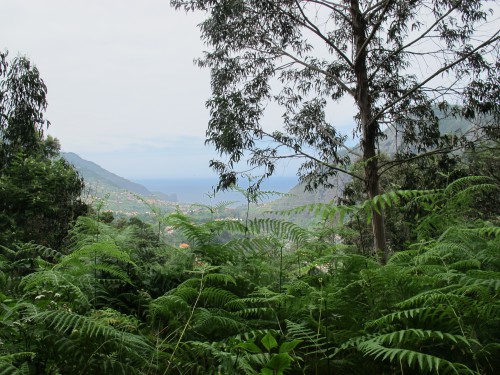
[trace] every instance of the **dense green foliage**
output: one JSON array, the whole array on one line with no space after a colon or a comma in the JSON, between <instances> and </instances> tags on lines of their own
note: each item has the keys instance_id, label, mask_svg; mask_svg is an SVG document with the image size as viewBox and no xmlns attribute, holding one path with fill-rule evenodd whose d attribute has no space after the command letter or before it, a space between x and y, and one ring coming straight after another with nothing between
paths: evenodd
<instances>
[{"instance_id":1,"label":"dense green foliage","mask_svg":"<svg viewBox=\"0 0 500 375\"><path fill-rule=\"evenodd\" d=\"M0 53L0 245L12 244L16 241L28 242L33 241L41 245L53 247L59 249L75 219L86 211L86 206L81 200L84 184L77 172L66 162L58 156L60 146L58 140L50 136L44 137L43 132L48 123L43 116L47 105L46 96L47 90L37 68L25 57L19 57L7 62L7 53Z\"/></svg>"},{"instance_id":2,"label":"dense green foliage","mask_svg":"<svg viewBox=\"0 0 500 375\"><path fill-rule=\"evenodd\" d=\"M284 214L310 213L318 225L305 228L276 216L251 218L249 209L265 192L241 190L248 203L242 219L224 217L225 202L215 206L197 205L207 213L194 218L179 210L166 213L145 199L157 222L152 225L135 218L124 219L104 210L105 202L98 199L91 213L80 215L85 207L80 201L83 185L79 175L65 162L57 157L58 141L42 134L46 90L36 70L24 59L16 59L9 71L4 55L0 55L1 98L0 231L0 375L29 374L396 374L496 374L500 372L500 232L498 212L498 138L493 137L463 158L436 157L403 164L397 162L382 182L383 191L367 200L361 199L363 186L349 185L343 204L317 203L290 210ZM385 252L383 265L364 239L368 226L384 209L388 214L387 227L391 245ZM377 155L380 168L390 159ZM167 244L165 230L173 235Z\"/></svg>"},{"instance_id":3,"label":"dense green foliage","mask_svg":"<svg viewBox=\"0 0 500 375\"><path fill-rule=\"evenodd\" d=\"M6 167L19 151L25 150L30 152L35 151L40 151L40 140L43 134L43 129L48 123L44 117L47 104L46 96L47 88L39 73L38 69L25 57L14 58L10 63L7 59L8 52L0 52L0 170Z\"/></svg>"},{"instance_id":4,"label":"dense green foliage","mask_svg":"<svg viewBox=\"0 0 500 375\"><path fill-rule=\"evenodd\" d=\"M5 244L15 240L27 242L32 241L48 246L59 248L62 244L63 240L76 217L86 212L86 205L81 202L80 196L83 189L83 182L73 168L62 159L54 159L41 156L29 156L19 153L5 170L0 175L0 244Z\"/></svg>"},{"instance_id":5,"label":"dense green foliage","mask_svg":"<svg viewBox=\"0 0 500 375\"><path fill-rule=\"evenodd\" d=\"M381 177L381 193L403 190L443 189L452 181L462 177L478 174L489 176L498 183L498 177L491 171L495 170L496 157L488 157L489 152L479 150L468 154L440 155L434 155L395 166ZM403 198L404 206L390 207L385 207L388 246L391 252L403 248L417 239L416 227L419 221L419 217L425 213L422 208ZM353 215L347 225L358 234L349 239L366 253L371 253L371 229L366 219L369 214L364 211L360 211ZM500 214L499 208L500 204L498 194L486 194L476 198L473 205L474 210L469 211L469 220L482 219L486 220ZM358 181L354 180L344 187L343 196L339 201L348 205L354 205L363 201L363 186ZM381 165L385 164L386 156L380 156ZM358 169L362 167L357 162L352 169Z\"/></svg>"},{"instance_id":6,"label":"dense green foliage","mask_svg":"<svg viewBox=\"0 0 500 375\"><path fill-rule=\"evenodd\" d=\"M500 296L500 231L495 222L471 217L477 197L499 192L497 183L488 177L463 177L441 189L400 191L379 196L376 203L386 207L403 208L403 202L420 207L420 216L414 227L415 240L392 256L387 265L381 265L342 238L330 236L319 230L311 231L279 219L258 219L239 221L221 219L198 222L179 212L167 215L161 220L179 232L190 246L186 248L170 246L158 241L155 228L134 220L114 224L113 217L80 217L65 246L58 250L32 243L2 246L0 252L0 373L105 374L283 374L364 374L369 373L400 374L443 373L496 374L500 368ZM317 217L345 211L346 218L372 204L369 200L356 206L315 206Z\"/></svg>"},{"instance_id":7,"label":"dense green foliage","mask_svg":"<svg viewBox=\"0 0 500 375\"><path fill-rule=\"evenodd\" d=\"M211 72L211 95L206 104L210 112L205 141L214 146L222 157L209 163L220 176L220 187L225 188L234 183L242 172L257 171L265 177L272 176L283 157L302 161L296 173L307 189L313 190L320 186L335 187L333 177L340 171L364 183L365 198L373 199L381 193L380 179L388 167L431 153L448 152L465 144L473 143L477 138L441 134L437 107L449 115L473 120L478 135L498 126L500 97L498 85L500 31L492 23L499 8L486 0L244 0L170 0L175 9L203 12L205 19L199 25L201 37L208 47L197 63ZM379 208L371 213L373 248L381 253L380 261L385 264L389 254L383 210ZM384 141L387 131L395 132L397 141L392 145L390 153L396 157L381 164L380 159L380 143ZM349 121L341 116L350 105L353 121L349 133L359 138L361 148L354 150L347 144L349 135L342 134ZM355 172L349 169L350 160L362 159L362 168Z\"/></svg>"}]
</instances>

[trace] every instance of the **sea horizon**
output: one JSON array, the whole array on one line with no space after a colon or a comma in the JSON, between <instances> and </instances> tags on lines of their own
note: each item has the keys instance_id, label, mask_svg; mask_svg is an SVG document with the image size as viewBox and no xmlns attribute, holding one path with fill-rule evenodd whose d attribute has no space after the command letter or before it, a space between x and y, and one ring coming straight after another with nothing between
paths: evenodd
<instances>
[{"instance_id":1,"label":"sea horizon","mask_svg":"<svg viewBox=\"0 0 500 375\"><path fill-rule=\"evenodd\" d=\"M176 194L178 203L198 203L202 204L215 203L219 203L225 201L234 201L240 203L246 202L244 196L239 191L226 191L213 193L219 181L215 178L136 178L130 180L144 186L152 192L158 192L169 195ZM261 191L267 191L279 193L287 193L298 184L298 177L280 177L276 176L264 181L261 186ZM261 201L268 201L279 198L280 194L269 194ZM244 184L246 181L242 179L240 188L247 188Z\"/></svg>"}]
</instances>

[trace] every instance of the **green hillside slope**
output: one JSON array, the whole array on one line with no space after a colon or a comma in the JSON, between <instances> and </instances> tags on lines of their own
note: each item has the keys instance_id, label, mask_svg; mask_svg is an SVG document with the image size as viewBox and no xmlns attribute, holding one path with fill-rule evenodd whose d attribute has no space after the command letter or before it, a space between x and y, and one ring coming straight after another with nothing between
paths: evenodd
<instances>
[{"instance_id":1,"label":"green hillside slope","mask_svg":"<svg viewBox=\"0 0 500 375\"><path fill-rule=\"evenodd\" d=\"M74 153L61 153L61 156L75 167L84 180L86 185L86 199L90 204L99 199L105 199L105 204L104 209L112 211L117 214L123 216L136 216L147 217L151 215L150 209L142 200L159 207L166 211L172 211L175 207L177 200L176 194L165 194L157 192L152 192L142 185L135 183L106 170L95 163L84 159Z\"/></svg>"}]
</instances>

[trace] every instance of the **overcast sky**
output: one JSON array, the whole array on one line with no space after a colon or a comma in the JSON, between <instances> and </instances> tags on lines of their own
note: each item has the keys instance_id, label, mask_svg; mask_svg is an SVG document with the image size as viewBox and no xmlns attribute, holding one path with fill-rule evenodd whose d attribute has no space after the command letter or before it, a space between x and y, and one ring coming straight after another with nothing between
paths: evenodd
<instances>
[{"instance_id":1,"label":"overcast sky","mask_svg":"<svg viewBox=\"0 0 500 375\"><path fill-rule=\"evenodd\" d=\"M131 179L137 178L208 177L214 175L207 162L217 154L203 144L208 115L204 102L210 96L209 71L194 66L193 59L201 56L204 49L197 26L205 15L176 11L164 0L0 0L0 50L8 49L11 58L17 55L26 55L37 65L48 88L49 107L46 116L52 123L48 133L60 139L63 151L74 152L121 176ZM288 164L278 170L276 175L295 175L296 169ZM344 122L349 123L353 116L343 113Z\"/></svg>"}]
</instances>

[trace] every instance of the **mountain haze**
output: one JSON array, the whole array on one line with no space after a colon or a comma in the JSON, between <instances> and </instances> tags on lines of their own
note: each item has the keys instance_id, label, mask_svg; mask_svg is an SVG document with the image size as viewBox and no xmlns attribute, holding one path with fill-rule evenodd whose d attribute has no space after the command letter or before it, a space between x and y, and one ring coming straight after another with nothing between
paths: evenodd
<instances>
[{"instance_id":1,"label":"mountain haze","mask_svg":"<svg viewBox=\"0 0 500 375\"><path fill-rule=\"evenodd\" d=\"M90 195L95 198L102 198L107 197L107 207L116 212L127 214L141 213L148 208L136 195L140 196L152 203L162 206L174 206L173 202L179 202L177 194L166 189L180 189L181 201L185 204L197 202L205 196L199 191L200 185L207 186L207 191L216 181L198 181L197 188L191 195L187 194L193 187L193 181L185 181L184 185L177 181L151 180L139 181L154 189L161 190L163 192L151 191L143 185L126 179L106 170L95 163L84 159L74 153L61 153L62 157L72 164L84 179ZM313 191L305 191L305 185L300 183L291 188L285 197L267 202L263 205L272 210L280 210L315 203L324 203L333 201L343 194L344 186L350 182L352 178L346 174L340 173L336 176L332 176L330 182L336 187L331 189L319 188ZM465 120L450 118L443 118L440 123L441 134L463 134L472 127L471 123ZM385 131L386 138L379 141L380 152L392 156L396 147L402 143L401 134L397 134L391 127ZM239 199L227 194L223 198L228 201ZM352 148L359 151L359 145ZM437 112L438 116L444 117L442 113ZM270 190L275 190L271 186Z\"/></svg>"},{"instance_id":2,"label":"mountain haze","mask_svg":"<svg viewBox=\"0 0 500 375\"><path fill-rule=\"evenodd\" d=\"M334 184L336 188L328 189L323 187L319 187L313 191L305 191L305 184L299 183L290 190L287 196L277 199L269 204L272 210L284 210L304 205L315 203L325 203L330 202L341 196L345 185L352 181L352 177L344 173L338 173L338 175L330 178L330 182ZM436 109L436 115L440 118L439 127L441 134L455 135L459 136L464 135L473 128L474 124L464 119L447 116L441 111ZM379 142L379 152L393 157L396 147L402 143L401 133L397 134L393 127L388 127L384 132L386 137ZM359 144L351 149L361 153Z\"/></svg>"},{"instance_id":3,"label":"mountain haze","mask_svg":"<svg viewBox=\"0 0 500 375\"><path fill-rule=\"evenodd\" d=\"M83 159L75 153L69 152L60 154L67 161L74 166L90 188L102 189L107 191L119 189L127 191L146 197L154 197L168 201L175 202L177 201L177 197L175 193L171 194L166 194L159 192L152 192L142 185L128 180L104 169L97 164L93 162Z\"/></svg>"},{"instance_id":4,"label":"mountain haze","mask_svg":"<svg viewBox=\"0 0 500 375\"><path fill-rule=\"evenodd\" d=\"M138 216L144 219L152 218L151 205L160 209L165 212L174 211L177 203L177 196L175 193L171 194L167 194L156 192L152 192L142 185L128 180L104 169L95 163L84 159L74 153L69 152L67 153L61 153L61 157L73 165L85 182L86 190L84 198L88 203L93 204L97 201L103 201L103 211L111 211L118 216Z\"/></svg>"}]
</instances>

